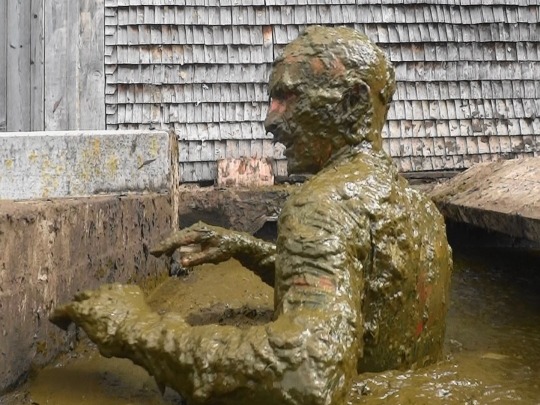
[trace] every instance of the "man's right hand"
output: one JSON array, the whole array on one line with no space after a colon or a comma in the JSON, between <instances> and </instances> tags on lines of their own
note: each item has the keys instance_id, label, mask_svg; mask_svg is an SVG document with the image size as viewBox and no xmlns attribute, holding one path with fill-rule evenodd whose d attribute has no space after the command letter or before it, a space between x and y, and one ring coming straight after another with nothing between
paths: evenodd
<instances>
[{"instance_id":1,"label":"man's right hand","mask_svg":"<svg viewBox=\"0 0 540 405\"><path fill-rule=\"evenodd\" d=\"M150 250L151 254L157 257L164 255L171 256L177 249L193 245L200 245L200 252L181 254L181 265L185 267L190 267L206 263L212 263L216 264L228 260L234 256L244 241L244 236L242 233L229 230L220 227L208 225L202 222L198 222L190 227L174 232L167 238Z\"/></svg>"}]
</instances>

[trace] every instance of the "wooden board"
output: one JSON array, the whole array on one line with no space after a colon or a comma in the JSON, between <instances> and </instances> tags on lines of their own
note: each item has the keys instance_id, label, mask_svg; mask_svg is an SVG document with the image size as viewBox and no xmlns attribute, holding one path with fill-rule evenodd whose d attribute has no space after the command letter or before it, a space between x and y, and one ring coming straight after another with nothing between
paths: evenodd
<instances>
[{"instance_id":1,"label":"wooden board","mask_svg":"<svg viewBox=\"0 0 540 405\"><path fill-rule=\"evenodd\" d=\"M67 92L68 72L67 62L68 60L67 24L68 14L68 2L45 1L45 57L46 61L54 60L56 63L45 63L45 130L54 130L69 129L69 100Z\"/></svg>"},{"instance_id":2,"label":"wooden board","mask_svg":"<svg viewBox=\"0 0 540 405\"><path fill-rule=\"evenodd\" d=\"M7 37L8 41L7 48L7 106L6 110L8 131L26 131L30 130L31 81L30 39L30 2L25 0L7 0Z\"/></svg>"},{"instance_id":3,"label":"wooden board","mask_svg":"<svg viewBox=\"0 0 540 405\"><path fill-rule=\"evenodd\" d=\"M540 157L527 158L481 163L473 166L450 180L435 187L430 194L445 217L456 222L462 222L479 227L536 242L540 242L540 172Z\"/></svg>"},{"instance_id":4,"label":"wooden board","mask_svg":"<svg viewBox=\"0 0 540 405\"><path fill-rule=\"evenodd\" d=\"M79 98L79 103L81 111L79 126L80 129L105 129L105 92L104 47L105 28L104 21L105 17L104 10L104 0L80 0L80 21L78 47L80 51Z\"/></svg>"},{"instance_id":5,"label":"wooden board","mask_svg":"<svg viewBox=\"0 0 540 405\"><path fill-rule=\"evenodd\" d=\"M46 130L89 129L105 129L105 92L104 45L105 35L104 18L104 0L79 0L77 1L45 1L44 7L45 23L45 42L44 46L45 60L54 62L45 64L44 72L45 78L45 90L44 105Z\"/></svg>"},{"instance_id":6,"label":"wooden board","mask_svg":"<svg viewBox=\"0 0 540 405\"><path fill-rule=\"evenodd\" d=\"M44 93L45 79L45 51L44 44L45 32L44 9L44 0L31 0L31 21L30 25L31 39L30 43L31 49L31 83L31 104L30 127L32 131L40 131L44 130L44 103L45 97Z\"/></svg>"},{"instance_id":7,"label":"wooden board","mask_svg":"<svg viewBox=\"0 0 540 405\"><path fill-rule=\"evenodd\" d=\"M8 17L7 12L7 1L2 1L0 4L0 132L7 131L7 21Z\"/></svg>"},{"instance_id":8,"label":"wooden board","mask_svg":"<svg viewBox=\"0 0 540 405\"><path fill-rule=\"evenodd\" d=\"M79 96L79 88L82 65L80 65L81 61L79 57L79 37L80 33L79 22L79 0L77 1L62 1L65 11L64 30L61 34L66 35L66 51L62 61L65 65L65 80L62 87L66 104L66 117L67 129L78 129L81 113L81 108ZM64 14L60 13L58 18L64 18ZM89 113L85 110L84 114Z\"/></svg>"}]
</instances>

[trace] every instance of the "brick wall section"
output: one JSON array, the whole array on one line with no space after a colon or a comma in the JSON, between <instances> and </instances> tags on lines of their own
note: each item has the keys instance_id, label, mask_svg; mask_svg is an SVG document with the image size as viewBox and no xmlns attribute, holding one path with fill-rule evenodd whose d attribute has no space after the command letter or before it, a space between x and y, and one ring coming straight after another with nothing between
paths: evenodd
<instances>
[{"instance_id":1,"label":"brick wall section","mask_svg":"<svg viewBox=\"0 0 540 405\"><path fill-rule=\"evenodd\" d=\"M540 7L537 0L425 0L381 0L368 2L357 0L106 0L105 54L107 129L174 127L180 139L181 180L185 182L215 179L217 159L242 156L277 157L277 175L283 174L285 167L281 150L273 146L271 135L265 133L262 123L266 113L268 98L266 85L272 60L308 24L351 25L363 31L386 51L396 67L398 86L385 129L385 146L402 171L461 169L480 161L540 154L540 144Z\"/></svg>"}]
</instances>

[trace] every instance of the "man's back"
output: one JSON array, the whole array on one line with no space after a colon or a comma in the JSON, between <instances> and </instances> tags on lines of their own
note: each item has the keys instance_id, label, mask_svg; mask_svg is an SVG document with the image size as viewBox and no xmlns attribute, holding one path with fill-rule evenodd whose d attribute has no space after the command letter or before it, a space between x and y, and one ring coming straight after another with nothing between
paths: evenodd
<instances>
[{"instance_id":1,"label":"man's back","mask_svg":"<svg viewBox=\"0 0 540 405\"><path fill-rule=\"evenodd\" d=\"M367 149L355 155L332 162L291 196L284 207L281 215L277 248L278 256L276 270L276 303L278 312L311 301L312 306L330 305L335 287L340 286L347 290L346 295L357 316L357 333L362 336L365 346L360 356L359 371L372 371L421 365L432 362L440 357L444 332L444 319L448 303L448 288L451 269L451 252L447 243L443 219L431 201L408 186L384 152L377 152ZM340 250L343 254L331 254Z\"/></svg>"}]
</instances>

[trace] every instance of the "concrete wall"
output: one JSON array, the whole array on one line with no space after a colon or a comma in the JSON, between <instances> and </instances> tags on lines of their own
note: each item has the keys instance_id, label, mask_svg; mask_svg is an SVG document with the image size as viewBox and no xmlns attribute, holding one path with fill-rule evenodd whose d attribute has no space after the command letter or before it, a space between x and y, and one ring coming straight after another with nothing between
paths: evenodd
<instances>
[{"instance_id":1,"label":"concrete wall","mask_svg":"<svg viewBox=\"0 0 540 405\"><path fill-rule=\"evenodd\" d=\"M23 378L32 367L47 363L62 350L66 350L75 337L74 329L68 335L49 323L48 316L56 305L71 299L75 293L109 282L150 282L168 273L164 262L149 256L149 247L178 226L177 186L178 182L178 155L176 138L163 131L123 131L119 132L83 132L11 133L0 135L0 393Z\"/></svg>"},{"instance_id":2,"label":"concrete wall","mask_svg":"<svg viewBox=\"0 0 540 405\"><path fill-rule=\"evenodd\" d=\"M26 199L87 196L91 195L149 191L154 192L163 192L169 190L172 175L170 137L168 133L163 131L68 131L66 132L28 132L0 133L0 199Z\"/></svg>"},{"instance_id":3,"label":"concrete wall","mask_svg":"<svg viewBox=\"0 0 540 405\"><path fill-rule=\"evenodd\" d=\"M24 377L31 367L45 364L63 350L67 350L75 337L74 331L68 334L51 324L48 319L51 310L58 304L68 301L79 291L94 288L103 283L120 282L148 281L166 274L164 262L148 255L148 248L171 230L172 213L169 195L149 194L120 197L115 196L35 202L0 202L0 344L0 392Z\"/></svg>"}]
</instances>

